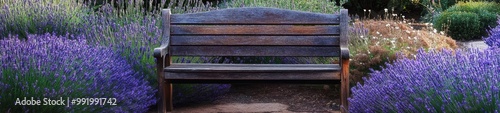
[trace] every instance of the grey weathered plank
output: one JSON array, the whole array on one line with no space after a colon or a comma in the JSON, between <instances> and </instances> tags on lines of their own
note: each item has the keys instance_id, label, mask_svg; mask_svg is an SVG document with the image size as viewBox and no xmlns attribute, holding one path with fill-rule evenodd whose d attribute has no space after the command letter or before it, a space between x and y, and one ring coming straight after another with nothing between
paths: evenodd
<instances>
[{"instance_id":1,"label":"grey weathered plank","mask_svg":"<svg viewBox=\"0 0 500 113\"><path fill-rule=\"evenodd\" d=\"M193 24L215 24L219 25L226 24L339 24L339 16L337 15L306 12L281 9L271 8L238 8L236 9L227 9L211 11L201 13L181 14L173 14L171 20L173 25L177 25L182 24L186 25Z\"/></svg>"},{"instance_id":2,"label":"grey weathered plank","mask_svg":"<svg viewBox=\"0 0 500 113\"><path fill-rule=\"evenodd\" d=\"M340 55L339 47L325 47L303 46L170 46L170 51L171 55L186 56L331 56L336 57Z\"/></svg>"},{"instance_id":3,"label":"grey weathered plank","mask_svg":"<svg viewBox=\"0 0 500 113\"><path fill-rule=\"evenodd\" d=\"M337 26L323 26L325 25L317 26L309 26L287 25L171 25L171 35L339 35L341 29Z\"/></svg>"},{"instance_id":4,"label":"grey weathered plank","mask_svg":"<svg viewBox=\"0 0 500 113\"><path fill-rule=\"evenodd\" d=\"M175 63L165 68L164 71L169 72L309 72L332 71L338 71L341 69L340 68L339 64L206 64L208 63L203 64L185 63L181 64L179 63Z\"/></svg>"},{"instance_id":5,"label":"grey weathered plank","mask_svg":"<svg viewBox=\"0 0 500 113\"><path fill-rule=\"evenodd\" d=\"M174 79L181 80L185 79L190 80L340 80L340 76L339 72L335 72L331 71L333 72L304 72L300 73L296 72L290 73L255 73L251 72L245 73L231 73L227 72L217 73L182 73L166 72L164 77L166 78L164 79Z\"/></svg>"},{"instance_id":6,"label":"grey weathered plank","mask_svg":"<svg viewBox=\"0 0 500 113\"><path fill-rule=\"evenodd\" d=\"M348 14L347 9L341 9L340 13L341 17L340 20L341 18L340 22L341 20L340 27L340 38L341 36L340 42L343 47L347 48L349 41L348 33L349 31L349 18Z\"/></svg>"},{"instance_id":7,"label":"grey weathered plank","mask_svg":"<svg viewBox=\"0 0 500 113\"><path fill-rule=\"evenodd\" d=\"M308 45L329 46L339 46L339 36L171 36L171 45L228 45Z\"/></svg>"}]
</instances>

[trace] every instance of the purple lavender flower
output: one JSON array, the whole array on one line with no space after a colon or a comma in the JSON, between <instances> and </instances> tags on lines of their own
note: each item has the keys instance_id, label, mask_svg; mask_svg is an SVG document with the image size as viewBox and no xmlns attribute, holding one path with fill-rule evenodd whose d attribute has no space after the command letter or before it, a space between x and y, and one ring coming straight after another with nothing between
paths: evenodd
<instances>
[{"instance_id":1,"label":"purple lavender flower","mask_svg":"<svg viewBox=\"0 0 500 113\"><path fill-rule=\"evenodd\" d=\"M370 78L366 78L363 85L359 84L351 89L353 95L349 99L350 103L349 110L352 112L493 112L499 109L498 104L498 100L500 97L500 92L498 91L500 76L500 49L490 49L483 51L473 49L463 51L459 50L455 53L444 50L441 52L432 51L427 53L422 50L420 50L415 59L404 58L397 60L392 64L387 64L386 68L380 71L375 71L370 74Z\"/></svg>"},{"instance_id":2,"label":"purple lavender flower","mask_svg":"<svg viewBox=\"0 0 500 113\"><path fill-rule=\"evenodd\" d=\"M12 112L30 111L39 112L49 111L54 112L60 111L61 112L69 111L78 112L143 112L147 111L148 107L156 103L155 95L155 91L144 78L143 76L134 71L125 59L111 49L99 46L89 46L83 36L74 36L80 38L75 40L71 40L66 37L56 36L53 34L46 34L42 35L28 35L27 40L21 40L15 36L10 36L3 40L0 40L0 64L7 64L0 67L0 74L2 78L0 81L0 107L0 112L5 112L10 110ZM31 106L14 106L15 98L21 98L23 97L50 98L68 97L73 98L117 98L116 106L71 106L67 108L64 106L45 106L41 107Z\"/></svg>"},{"instance_id":3,"label":"purple lavender flower","mask_svg":"<svg viewBox=\"0 0 500 113\"><path fill-rule=\"evenodd\" d=\"M500 26L496 26L496 27L488 31L489 32L489 36L485 38L483 38L486 44L490 47L500 47ZM500 23L500 20L498 20L497 23Z\"/></svg>"}]
</instances>

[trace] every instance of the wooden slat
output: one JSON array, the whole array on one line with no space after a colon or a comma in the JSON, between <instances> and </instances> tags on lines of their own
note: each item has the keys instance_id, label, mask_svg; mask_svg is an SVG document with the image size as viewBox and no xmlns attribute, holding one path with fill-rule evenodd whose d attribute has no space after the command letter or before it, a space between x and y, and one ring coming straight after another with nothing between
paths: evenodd
<instances>
[{"instance_id":1,"label":"wooden slat","mask_svg":"<svg viewBox=\"0 0 500 113\"><path fill-rule=\"evenodd\" d=\"M312 45L333 46L339 46L339 36L171 36L171 45L228 45Z\"/></svg>"},{"instance_id":2,"label":"wooden slat","mask_svg":"<svg viewBox=\"0 0 500 113\"><path fill-rule=\"evenodd\" d=\"M300 46L171 46L170 53L171 51L171 55L184 56L331 56L336 57L340 55L339 47L322 47Z\"/></svg>"},{"instance_id":3,"label":"wooden slat","mask_svg":"<svg viewBox=\"0 0 500 113\"><path fill-rule=\"evenodd\" d=\"M168 72L164 74L166 79L188 80L340 80L340 77L339 72L316 72L304 73L306 72L300 73L246 73L226 73L228 72L222 73L180 73Z\"/></svg>"},{"instance_id":4,"label":"wooden slat","mask_svg":"<svg viewBox=\"0 0 500 113\"><path fill-rule=\"evenodd\" d=\"M337 84L341 83L340 80L333 79L317 80L230 80L224 79L226 80L210 79L169 79L175 84Z\"/></svg>"},{"instance_id":5,"label":"wooden slat","mask_svg":"<svg viewBox=\"0 0 500 113\"><path fill-rule=\"evenodd\" d=\"M349 43L349 39L348 35L349 31L349 19L350 21L348 14L348 10L346 9L341 9L340 14L341 12L341 16L340 20L341 18L340 22L341 20L340 29L341 31L340 32L341 34L340 35L341 39L340 40L341 46L347 48L347 47Z\"/></svg>"},{"instance_id":6,"label":"wooden slat","mask_svg":"<svg viewBox=\"0 0 500 113\"><path fill-rule=\"evenodd\" d=\"M204 64L184 63L175 63L165 68L164 71L169 72L317 72L324 71L322 72L329 71L337 71L341 70L339 64Z\"/></svg>"},{"instance_id":7,"label":"wooden slat","mask_svg":"<svg viewBox=\"0 0 500 113\"><path fill-rule=\"evenodd\" d=\"M309 26L287 25L171 25L171 35L339 35L341 29L337 26Z\"/></svg>"},{"instance_id":8,"label":"wooden slat","mask_svg":"<svg viewBox=\"0 0 500 113\"><path fill-rule=\"evenodd\" d=\"M219 25L224 24L339 24L339 15L305 12L280 9L272 8L238 8L236 9L228 9L218 10L200 13L182 14L176 14L172 15L172 24L182 24L186 25L193 24L215 24Z\"/></svg>"}]
</instances>

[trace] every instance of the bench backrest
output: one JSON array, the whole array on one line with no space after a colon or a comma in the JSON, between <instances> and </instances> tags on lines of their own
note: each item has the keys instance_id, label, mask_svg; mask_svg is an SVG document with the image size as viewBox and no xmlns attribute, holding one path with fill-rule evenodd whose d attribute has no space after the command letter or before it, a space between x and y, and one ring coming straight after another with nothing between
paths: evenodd
<instances>
[{"instance_id":1,"label":"bench backrest","mask_svg":"<svg viewBox=\"0 0 500 113\"><path fill-rule=\"evenodd\" d=\"M164 10L163 15L163 22L169 22L163 24L163 38L169 39L169 55L188 56L325 56L336 57L340 56L340 47L347 47L347 41L348 19L347 10L341 10L341 14L326 14L305 12L271 8L236 8L211 11L201 13L181 14L171 14L169 10Z\"/></svg>"}]
</instances>

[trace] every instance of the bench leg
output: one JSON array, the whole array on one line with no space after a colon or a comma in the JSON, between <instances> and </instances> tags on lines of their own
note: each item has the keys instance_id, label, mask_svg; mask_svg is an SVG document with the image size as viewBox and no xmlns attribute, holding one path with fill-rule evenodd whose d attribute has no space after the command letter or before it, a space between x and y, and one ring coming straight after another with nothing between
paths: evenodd
<instances>
[{"instance_id":1,"label":"bench leg","mask_svg":"<svg viewBox=\"0 0 500 113\"><path fill-rule=\"evenodd\" d=\"M160 99L158 105L158 113L164 113L171 112L173 110L172 95L172 85L170 81L171 80L163 80L163 82L160 82L159 85L159 93Z\"/></svg>"},{"instance_id":2,"label":"bench leg","mask_svg":"<svg viewBox=\"0 0 500 113\"><path fill-rule=\"evenodd\" d=\"M348 105L348 98L350 89L349 84L349 60L343 60L342 64L341 81L341 106L342 104L341 111L343 113L347 113L349 112Z\"/></svg>"},{"instance_id":3,"label":"bench leg","mask_svg":"<svg viewBox=\"0 0 500 113\"><path fill-rule=\"evenodd\" d=\"M165 86L166 86L165 88L166 94L164 95L166 99L166 108L167 112L171 112L173 109L173 100L172 95L173 97L172 89L172 87L173 89L172 84L170 80L165 80Z\"/></svg>"}]
</instances>

